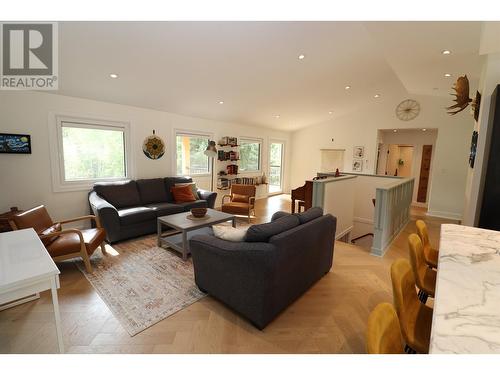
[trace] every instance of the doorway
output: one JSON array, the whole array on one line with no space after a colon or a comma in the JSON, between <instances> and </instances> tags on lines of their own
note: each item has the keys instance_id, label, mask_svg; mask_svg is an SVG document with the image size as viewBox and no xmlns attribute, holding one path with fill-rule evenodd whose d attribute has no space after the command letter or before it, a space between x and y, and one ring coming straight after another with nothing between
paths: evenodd
<instances>
[{"instance_id":1,"label":"doorway","mask_svg":"<svg viewBox=\"0 0 500 375\"><path fill-rule=\"evenodd\" d=\"M413 156L414 147L410 145L406 145L390 144L388 147L385 174L390 175L404 177L408 177L412 176L412 172Z\"/></svg>"},{"instance_id":2,"label":"doorway","mask_svg":"<svg viewBox=\"0 0 500 375\"><path fill-rule=\"evenodd\" d=\"M268 194L279 194L283 192L283 171L284 149L284 142L280 141L273 141L270 143L269 154L269 177Z\"/></svg>"}]
</instances>

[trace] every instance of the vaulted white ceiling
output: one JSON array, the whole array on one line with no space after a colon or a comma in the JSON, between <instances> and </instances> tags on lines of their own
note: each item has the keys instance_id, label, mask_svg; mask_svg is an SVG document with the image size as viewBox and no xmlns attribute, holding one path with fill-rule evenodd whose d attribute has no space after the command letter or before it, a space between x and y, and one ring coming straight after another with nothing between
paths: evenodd
<instances>
[{"instance_id":1,"label":"vaulted white ceiling","mask_svg":"<svg viewBox=\"0 0 500 375\"><path fill-rule=\"evenodd\" d=\"M479 43L482 23L476 22L62 22L59 27L60 94L148 108L199 117L286 130L293 130L362 108L367 102L392 97L404 97L409 94L448 95L457 76L466 73L474 86L480 72ZM453 52L445 57L440 53L447 48ZM119 79L109 78L110 73L118 73ZM445 78L443 73L452 73L452 78ZM374 94L381 94L380 98L374 99ZM304 53L305 59L297 58Z\"/></svg>"}]
</instances>

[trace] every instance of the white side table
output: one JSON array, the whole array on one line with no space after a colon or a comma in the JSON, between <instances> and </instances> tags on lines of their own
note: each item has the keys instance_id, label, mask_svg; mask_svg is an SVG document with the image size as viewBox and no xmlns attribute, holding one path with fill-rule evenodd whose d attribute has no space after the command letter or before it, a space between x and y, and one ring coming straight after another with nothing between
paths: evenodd
<instances>
[{"instance_id":1,"label":"white side table","mask_svg":"<svg viewBox=\"0 0 500 375\"><path fill-rule=\"evenodd\" d=\"M46 290L51 290L59 352L64 353L59 307L58 303L57 290L60 286L59 279L60 272L50 256L36 233L32 228L0 234L0 310L4 309L30 301L39 297L39 293Z\"/></svg>"}]
</instances>

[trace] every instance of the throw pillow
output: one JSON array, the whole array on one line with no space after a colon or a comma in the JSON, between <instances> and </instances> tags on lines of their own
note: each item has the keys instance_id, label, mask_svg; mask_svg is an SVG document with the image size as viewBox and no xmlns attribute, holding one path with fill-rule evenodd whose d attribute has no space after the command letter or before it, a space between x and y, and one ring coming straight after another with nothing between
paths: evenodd
<instances>
[{"instance_id":1,"label":"throw pillow","mask_svg":"<svg viewBox=\"0 0 500 375\"><path fill-rule=\"evenodd\" d=\"M175 186L171 188L171 190L174 200L177 203L190 202L196 201L196 200L193 194L192 189L189 185L184 185L186 186Z\"/></svg>"},{"instance_id":2,"label":"throw pillow","mask_svg":"<svg viewBox=\"0 0 500 375\"><path fill-rule=\"evenodd\" d=\"M299 218L300 224L303 224L313 220L322 216L323 216L323 209L319 207L313 207L304 212L296 214L295 215Z\"/></svg>"},{"instance_id":3,"label":"throw pillow","mask_svg":"<svg viewBox=\"0 0 500 375\"><path fill-rule=\"evenodd\" d=\"M200 198L198 192L198 187L197 189L196 183L192 182L194 183L177 183L176 182L175 187L182 186L190 186L190 187L192 190L192 192L196 200L199 200Z\"/></svg>"},{"instance_id":4,"label":"throw pillow","mask_svg":"<svg viewBox=\"0 0 500 375\"><path fill-rule=\"evenodd\" d=\"M245 195L237 194L233 193L232 196L232 202L238 202L245 203L249 203L249 196Z\"/></svg>"},{"instance_id":5,"label":"throw pillow","mask_svg":"<svg viewBox=\"0 0 500 375\"><path fill-rule=\"evenodd\" d=\"M273 236L291 229L299 225L299 219L294 215L288 215L271 222L263 224L253 225L249 227L245 240L245 241L250 242L267 242Z\"/></svg>"},{"instance_id":6,"label":"throw pillow","mask_svg":"<svg viewBox=\"0 0 500 375\"><path fill-rule=\"evenodd\" d=\"M60 223L56 223L44 230L39 232L38 233L39 236L44 235L52 234L52 233L61 231L62 227ZM59 236L57 235L58 236L54 236L41 239L42 242L46 247L56 240Z\"/></svg>"},{"instance_id":7,"label":"throw pillow","mask_svg":"<svg viewBox=\"0 0 500 375\"><path fill-rule=\"evenodd\" d=\"M248 228L249 227L238 228L234 228L230 226L224 225L214 225L212 227L215 237L223 240L235 242L240 242L244 241Z\"/></svg>"}]
</instances>

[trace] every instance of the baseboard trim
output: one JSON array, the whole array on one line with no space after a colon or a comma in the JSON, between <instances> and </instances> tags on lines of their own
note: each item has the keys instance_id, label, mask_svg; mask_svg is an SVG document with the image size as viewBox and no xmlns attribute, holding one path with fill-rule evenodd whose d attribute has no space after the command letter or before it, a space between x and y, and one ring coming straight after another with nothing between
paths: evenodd
<instances>
[{"instance_id":1,"label":"baseboard trim","mask_svg":"<svg viewBox=\"0 0 500 375\"><path fill-rule=\"evenodd\" d=\"M426 214L427 216L440 218L447 219L462 221L462 214L455 213L451 212L439 211L428 211Z\"/></svg>"},{"instance_id":2,"label":"baseboard trim","mask_svg":"<svg viewBox=\"0 0 500 375\"><path fill-rule=\"evenodd\" d=\"M345 236L352 231L353 227L351 226L349 227L340 233L337 233L335 237L336 240Z\"/></svg>"},{"instance_id":3,"label":"baseboard trim","mask_svg":"<svg viewBox=\"0 0 500 375\"><path fill-rule=\"evenodd\" d=\"M354 217L353 220L355 222L366 224L368 224L373 225L374 223L373 219L364 218L360 217Z\"/></svg>"}]
</instances>

